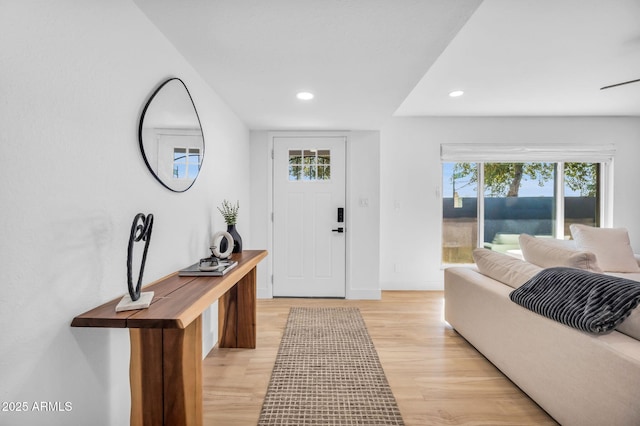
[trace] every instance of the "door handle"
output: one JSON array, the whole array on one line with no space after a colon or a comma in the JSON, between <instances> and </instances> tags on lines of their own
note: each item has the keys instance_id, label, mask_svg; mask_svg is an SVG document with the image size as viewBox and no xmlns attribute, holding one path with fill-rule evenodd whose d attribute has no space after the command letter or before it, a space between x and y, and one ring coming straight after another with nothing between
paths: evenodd
<instances>
[{"instance_id":1,"label":"door handle","mask_svg":"<svg viewBox=\"0 0 640 426\"><path fill-rule=\"evenodd\" d=\"M332 229L332 232L344 233L344 229L343 227L339 227L336 229Z\"/></svg>"}]
</instances>

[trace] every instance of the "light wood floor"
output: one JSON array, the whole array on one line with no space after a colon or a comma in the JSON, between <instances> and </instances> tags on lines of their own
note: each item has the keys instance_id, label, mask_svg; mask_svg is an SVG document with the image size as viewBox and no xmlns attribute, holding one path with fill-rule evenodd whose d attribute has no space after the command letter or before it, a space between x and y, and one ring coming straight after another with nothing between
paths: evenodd
<instances>
[{"instance_id":1,"label":"light wood floor","mask_svg":"<svg viewBox=\"0 0 640 426\"><path fill-rule=\"evenodd\" d=\"M302 299L275 299L258 301L258 316L257 349L251 350L214 348L204 361L203 367L204 421L205 425L256 425L290 306L354 306L360 309L406 424L411 425L556 425L553 420L447 324L442 320L443 292L392 291L383 293L382 301L369 301Z\"/></svg>"}]
</instances>

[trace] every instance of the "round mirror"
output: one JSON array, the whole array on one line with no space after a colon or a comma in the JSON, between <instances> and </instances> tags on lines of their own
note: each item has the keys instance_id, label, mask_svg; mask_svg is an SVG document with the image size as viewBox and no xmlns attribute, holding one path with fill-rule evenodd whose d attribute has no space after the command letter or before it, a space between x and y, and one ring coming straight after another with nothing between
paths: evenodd
<instances>
[{"instance_id":1,"label":"round mirror","mask_svg":"<svg viewBox=\"0 0 640 426\"><path fill-rule=\"evenodd\" d=\"M140 148L144 159L149 169L159 182L167 188L176 192L184 192L192 186L200 170L204 155L204 139L200 121L192 99L183 81L177 78L171 78L160 85L151 96L144 109L141 116L139 130L139 138Z\"/></svg>"}]
</instances>

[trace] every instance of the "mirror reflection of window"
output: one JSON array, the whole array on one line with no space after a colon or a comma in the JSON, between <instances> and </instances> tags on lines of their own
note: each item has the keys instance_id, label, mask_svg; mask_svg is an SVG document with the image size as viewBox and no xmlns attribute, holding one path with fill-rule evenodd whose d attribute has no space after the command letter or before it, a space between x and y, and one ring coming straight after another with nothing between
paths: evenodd
<instances>
[{"instance_id":1,"label":"mirror reflection of window","mask_svg":"<svg viewBox=\"0 0 640 426\"><path fill-rule=\"evenodd\" d=\"M194 179L198 174L200 167L200 150L196 148L184 148L174 147L173 164L173 179Z\"/></svg>"},{"instance_id":2,"label":"mirror reflection of window","mask_svg":"<svg viewBox=\"0 0 640 426\"><path fill-rule=\"evenodd\" d=\"M195 179L195 178L199 172L200 166L200 150L195 148L189 148L189 154L187 160L187 176L190 178Z\"/></svg>"},{"instance_id":3,"label":"mirror reflection of window","mask_svg":"<svg viewBox=\"0 0 640 426\"><path fill-rule=\"evenodd\" d=\"M186 149L182 148L174 148L173 174L174 179L182 179L186 177Z\"/></svg>"},{"instance_id":4,"label":"mirror reflection of window","mask_svg":"<svg viewBox=\"0 0 640 426\"><path fill-rule=\"evenodd\" d=\"M204 151L202 148L202 137L201 133L195 130L187 129L152 129L157 138L157 154L154 158L156 162L154 167L157 172L157 176L164 182L168 182L173 190L186 190L193 182L197 176L202 163Z\"/></svg>"}]
</instances>

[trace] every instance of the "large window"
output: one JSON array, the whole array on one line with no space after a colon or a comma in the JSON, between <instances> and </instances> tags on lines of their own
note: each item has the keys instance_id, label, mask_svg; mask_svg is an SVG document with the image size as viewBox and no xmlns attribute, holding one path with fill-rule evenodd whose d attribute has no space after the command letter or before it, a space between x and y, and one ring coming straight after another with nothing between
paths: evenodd
<instances>
[{"instance_id":1,"label":"large window","mask_svg":"<svg viewBox=\"0 0 640 426\"><path fill-rule=\"evenodd\" d=\"M497 251L514 254L519 250L518 237L521 233L550 238L570 239L569 225L573 223L601 226L610 225L611 207L606 204L609 181L606 177L610 174L614 150L611 146L570 148L545 147L514 147L471 145L460 144L451 146L442 145L442 205L443 213L442 262L446 264L473 263L472 252L475 247L485 247ZM539 161L545 157L555 157L566 158L575 157L576 161ZM532 161L517 161L529 157ZM508 161L511 156L515 161Z\"/></svg>"},{"instance_id":2,"label":"large window","mask_svg":"<svg viewBox=\"0 0 640 426\"><path fill-rule=\"evenodd\" d=\"M443 231L442 262L447 263L472 263L472 250L479 246L506 253L512 253L519 249L518 236L522 233L543 237L570 238L569 227L570 223L581 223L599 227L599 187L599 163L566 163L535 162L523 163L443 163Z\"/></svg>"}]
</instances>

